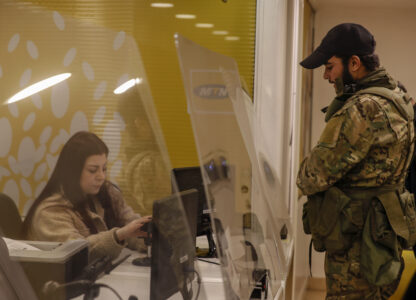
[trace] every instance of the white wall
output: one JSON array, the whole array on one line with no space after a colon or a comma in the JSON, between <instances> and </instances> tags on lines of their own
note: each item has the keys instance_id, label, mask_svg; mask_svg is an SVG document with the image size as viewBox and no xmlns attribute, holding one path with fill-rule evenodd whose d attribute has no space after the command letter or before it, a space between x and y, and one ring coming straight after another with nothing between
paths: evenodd
<instances>
[{"instance_id":1,"label":"white wall","mask_svg":"<svg viewBox=\"0 0 416 300\"><path fill-rule=\"evenodd\" d=\"M380 58L381 63L394 78L401 81L407 88L410 94L416 98L416 78L415 74L416 68L416 8L413 4L406 7L396 8L396 1L391 1L392 7L387 6L372 8L364 8L357 6L356 1L353 7L336 7L316 1L315 32L315 46L318 46L325 35L332 27L340 23L349 22L359 23L368 29L374 36L377 44L376 51ZM315 145L325 124L324 119L324 114L319 110L324 106L328 105L335 95L334 89L327 81L323 80L323 66L314 71L313 96L312 135L312 144ZM312 270L314 277L324 277L323 264L323 255L315 253L313 256Z\"/></svg>"}]
</instances>

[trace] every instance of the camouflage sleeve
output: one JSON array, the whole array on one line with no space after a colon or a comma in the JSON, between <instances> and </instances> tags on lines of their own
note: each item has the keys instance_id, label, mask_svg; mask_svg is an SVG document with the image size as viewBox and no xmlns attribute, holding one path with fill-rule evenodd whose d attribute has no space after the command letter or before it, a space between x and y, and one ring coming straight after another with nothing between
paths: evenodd
<instances>
[{"instance_id":1,"label":"camouflage sleeve","mask_svg":"<svg viewBox=\"0 0 416 300\"><path fill-rule=\"evenodd\" d=\"M373 133L369 116L363 110L362 105L353 105L348 108L334 115L326 125L317 145L313 148L311 152L304 160L300 166L297 179L297 184L304 195L311 195L326 190L344 176L347 172L364 158L368 152L372 143Z\"/></svg>"}]
</instances>

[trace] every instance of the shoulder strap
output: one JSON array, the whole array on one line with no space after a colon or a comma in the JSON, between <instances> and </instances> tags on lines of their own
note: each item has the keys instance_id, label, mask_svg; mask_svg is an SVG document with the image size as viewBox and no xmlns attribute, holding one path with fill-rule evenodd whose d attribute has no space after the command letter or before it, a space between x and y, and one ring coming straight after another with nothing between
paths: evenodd
<instances>
[{"instance_id":1,"label":"shoulder strap","mask_svg":"<svg viewBox=\"0 0 416 300\"><path fill-rule=\"evenodd\" d=\"M357 92L357 94L372 94L380 96L393 102L393 103L402 116L408 121L413 121L414 117L414 112L412 104L409 97L405 93L402 97L390 89L382 87L369 87L371 88L364 89Z\"/></svg>"}]
</instances>

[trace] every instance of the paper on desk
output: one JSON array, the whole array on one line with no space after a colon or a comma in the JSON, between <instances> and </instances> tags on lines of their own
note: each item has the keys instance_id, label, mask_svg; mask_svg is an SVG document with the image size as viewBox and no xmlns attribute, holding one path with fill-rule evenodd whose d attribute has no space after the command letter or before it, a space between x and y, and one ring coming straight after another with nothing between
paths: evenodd
<instances>
[{"instance_id":1,"label":"paper on desk","mask_svg":"<svg viewBox=\"0 0 416 300\"><path fill-rule=\"evenodd\" d=\"M9 251L9 252L15 250L31 250L40 251L42 250L38 248L28 244L22 241L10 239L8 238L2 237L2 238L5 242Z\"/></svg>"}]
</instances>

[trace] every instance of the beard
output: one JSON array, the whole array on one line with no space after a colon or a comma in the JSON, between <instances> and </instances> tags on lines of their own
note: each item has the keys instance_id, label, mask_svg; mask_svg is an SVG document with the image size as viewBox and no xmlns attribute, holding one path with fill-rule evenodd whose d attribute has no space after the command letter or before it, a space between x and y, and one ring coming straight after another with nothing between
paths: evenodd
<instances>
[{"instance_id":1,"label":"beard","mask_svg":"<svg viewBox=\"0 0 416 300\"><path fill-rule=\"evenodd\" d=\"M343 72L342 76L343 84L346 85L350 85L355 83L355 81L352 77L348 69L348 65L347 63L343 63Z\"/></svg>"}]
</instances>

